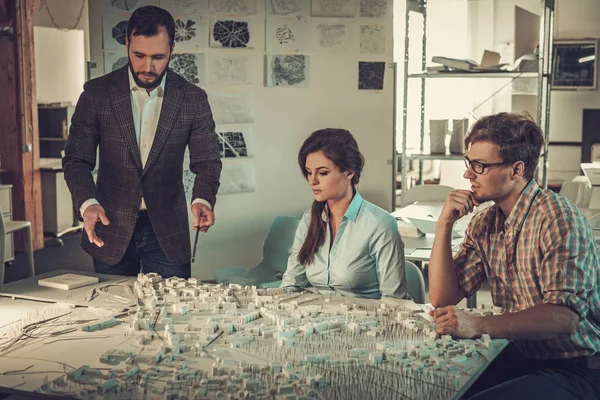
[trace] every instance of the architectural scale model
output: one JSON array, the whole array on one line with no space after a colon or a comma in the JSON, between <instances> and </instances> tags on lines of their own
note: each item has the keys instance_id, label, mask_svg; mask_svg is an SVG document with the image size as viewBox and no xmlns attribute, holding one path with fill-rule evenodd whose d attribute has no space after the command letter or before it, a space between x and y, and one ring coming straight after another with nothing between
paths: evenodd
<instances>
[{"instance_id":1,"label":"architectural scale model","mask_svg":"<svg viewBox=\"0 0 600 400\"><path fill-rule=\"evenodd\" d=\"M486 361L492 358L503 348L505 341L491 340L486 336L476 340L454 340L449 336L438 336L426 307L406 300L387 299L373 300L334 296L330 297L312 293L287 293L280 289L259 289L234 285L203 284L196 279L163 278L153 273L139 276L132 287L139 306L111 314L104 313L93 321L85 320L76 330L77 338L95 334L120 335L125 339L114 349L97 344L111 339L93 340L97 357L85 365L76 365L59 376L46 379L37 392L88 399L366 399L453 399L466 382L476 376ZM470 310L475 313L500 313L500 308ZM0 345L0 361L7 347Z\"/></svg>"}]
</instances>

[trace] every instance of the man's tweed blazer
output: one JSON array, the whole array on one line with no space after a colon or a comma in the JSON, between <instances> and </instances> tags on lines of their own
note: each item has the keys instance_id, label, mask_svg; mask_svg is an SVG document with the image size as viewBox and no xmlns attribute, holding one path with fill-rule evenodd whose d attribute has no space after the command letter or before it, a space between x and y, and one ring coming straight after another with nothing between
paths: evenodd
<instances>
[{"instance_id":1,"label":"man's tweed blazer","mask_svg":"<svg viewBox=\"0 0 600 400\"><path fill-rule=\"evenodd\" d=\"M64 176L72 195L76 213L87 199L96 198L103 207L111 224L105 226L101 223L96 223L96 234L106 243L100 248L88 241L87 235L83 231L82 246L91 256L105 264L114 265L120 261L132 237L141 200L143 195L152 225L162 248L169 260L175 264L183 264L190 261L190 223L182 178L185 148L189 146L190 170L196 174L192 198L205 198L214 208L222 165L215 127L206 93L171 70L167 71L163 102L156 133L146 164L142 166L134 124L128 71L129 65L86 83L73 116L63 162ZM92 176L97 159L98 148L98 175L95 183Z\"/></svg>"}]
</instances>

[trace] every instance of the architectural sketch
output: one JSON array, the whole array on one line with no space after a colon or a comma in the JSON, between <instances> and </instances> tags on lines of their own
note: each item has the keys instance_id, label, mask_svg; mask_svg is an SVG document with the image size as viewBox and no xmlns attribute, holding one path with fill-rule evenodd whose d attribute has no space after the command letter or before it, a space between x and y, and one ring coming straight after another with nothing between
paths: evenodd
<instances>
[{"instance_id":1,"label":"architectural sketch","mask_svg":"<svg viewBox=\"0 0 600 400\"><path fill-rule=\"evenodd\" d=\"M340 17L353 18L356 14L356 0L312 0L311 15L314 17Z\"/></svg>"},{"instance_id":2,"label":"architectural sketch","mask_svg":"<svg viewBox=\"0 0 600 400\"><path fill-rule=\"evenodd\" d=\"M266 12L268 16L292 16L290 15L309 16L310 14L310 0L267 0L265 1L267 8Z\"/></svg>"},{"instance_id":3,"label":"architectural sketch","mask_svg":"<svg viewBox=\"0 0 600 400\"><path fill-rule=\"evenodd\" d=\"M383 90L385 67L385 62L359 62L359 83L358 88L362 90Z\"/></svg>"},{"instance_id":4,"label":"architectural sketch","mask_svg":"<svg viewBox=\"0 0 600 400\"><path fill-rule=\"evenodd\" d=\"M376 24L360 25L360 52L364 54L385 54L386 50L386 35L385 26Z\"/></svg>"},{"instance_id":5,"label":"architectural sketch","mask_svg":"<svg viewBox=\"0 0 600 400\"><path fill-rule=\"evenodd\" d=\"M209 0L160 0L160 6L170 12L174 17L179 16L198 17L198 14L203 14L208 13L209 9Z\"/></svg>"},{"instance_id":6,"label":"architectural sketch","mask_svg":"<svg viewBox=\"0 0 600 400\"><path fill-rule=\"evenodd\" d=\"M194 200L192 198L193 192L192 194L195 177L195 174L190 171L189 168L189 164L188 167L184 168L183 175L183 183L185 195L186 199L190 202Z\"/></svg>"},{"instance_id":7,"label":"architectural sketch","mask_svg":"<svg viewBox=\"0 0 600 400\"><path fill-rule=\"evenodd\" d=\"M266 51L271 52L295 52L308 50L310 46L310 30L307 18L268 18L266 21Z\"/></svg>"},{"instance_id":8,"label":"architectural sketch","mask_svg":"<svg viewBox=\"0 0 600 400\"><path fill-rule=\"evenodd\" d=\"M257 0L211 0L211 13L223 14L244 15L253 15L257 13Z\"/></svg>"},{"instance_id":9,"label":"architectural sketch","mask_svg":"<svg viewBox=\"0 0 600 400\"><path fill-rule=\"evenodd\" d=\"M155 273L141 274L125 283L135 300L135 305L119 311L89 307L58 308L26 317L16 324L0 327L0 385L47 394L88 399L201 398L209 399L230 398L289 398L347 400L396 399L401 392L415 399L443 399L460 398L459 390L483 369L507 344L507 340L492 340L487 334L476 340L455 340L449 335L437 335L428 306L397 299L376 300L320 295L310 291L291 293L281 289L263 289L232 284L206 284L197 279L163 278ZM255 181L240 165L252 166L251 160L224 159L225 190L238 189L247 190ZM504 311L497 307L464 310L474 315L497 315ZM228 180L233 177L239 186L232 186ZM242 174L233 175L231 166ZM37 354L35 360L25 355Z\"/></svg>"},{"instance_id":10,"label":"architectural sketch","mask_svg":"<svg viewBox=\"0 0 600 400\"><path fill-rule=\"evenodd\" d=\"M218 125L216 128L216 132L219 137L219 145L221 152L221 158L230 158L251 157L253 156L252 143L252 125L248 124L233 124L229 125Z\"/></svg>"},{"instance_id":11,"label":"architectural sketch","mask_svg":"<svg viewBox=\"0 0 600 400\"><path fill-rule=\"evenodd\" d=\"M252 93L244 93L242 94L219 94L212 96L210 102L213 113L213 118L217 124L225 124L250 123L254 121L254 98Z\"/></svg>"},{"instance_id":12,"label":"architectural sketch","mask_svg":"<svg viewBox=\"0 0 600 400\"><path fill-rule=\"evenodd\" d=\"M120 14L111 14L105 13L103 16L103 49L108 50L119 50L124 49L127 36L127 26L130 15Z\"/></svg>"},{"instance_id":13,"label":"architectural sketch","mask_svg":"<svg viewBox=\"0 0 600 400\"><path fill-rule=\"evenodd\" d=\"M219 195L231 194L249 192L254 192L256 188L256 183L254 161L250 158L230 158L223 161L223 168L220 179ZM241 337L242 343L245 339Z\"/></svg>"},{"instance_id":14,"label":"architectural sketch","mask_svg":"<svg viewBox=\"0 0 600 400\"><path fill-rule=\"evenodd\" d=\"M104 54L104 73L106 74L116 70L128 64L128 58L125 51L121 51L117 52L113 51L105 51Z\"/></svg>"},{"instance_id":15,"label":"architectural sketch","mask_svg":"<svg viewBox=\"0 0 600 400\"><path fill-rule=\"evenodd\" d=\"M180 52L195 51L208 48L208 17L201 15L196 15L184 18L175 18L175 40L176 42L175 51Z\"/></svg>"},{"instance_id":16,"label":"architectural sketch","mask_svg":"<svg viewBox=\"0 0 600 400\"><path fill-rule=\"evenodd\" d=\"M169 65L172 70L183 77L191 83L200 86L205 86L205 59L204 54L194 53L184 53L182 54L173 54Z\"/></svg>"},{"instance_id":17,"label":"architectural sketch","mask_svg":"<svg viewBox=\"0 0 600 400\"><path fill-rule=\"evenodd\" d=\"M388 7L392 0L360 0L360 11L359 16L365 18L379 18L386 17L388 13Z\"/></svg>"},{"instance_id":18,"label":"architectural sketch","mask_svg":"<svg viewBox=\"0 0 600 400\"><path fill-rule=\"evenodd\" d=\"M210 77L209 82L212 84L252 84L249 57L245 55L234 54L210 53L210 66L209 71Z\"/></svg>"},{"instance_id":19,"label":"architectural sketch","mask_svg":"<svg viewBox=\"0 0 600 400\"><path fill-rule=\"evenodd\" d=\"M326 23L316 22L313 29L315 40L313 40L314 46L316 50L323 50L328 52L345 51L353 48L354 24L352 23Z\"/></svg>"},{"instance_id":20,"label":"architectural sketch","mask_svg":"<svg viewBox=\"0 0 600 400\"><path fill-rule=\"evenodd\" d=\"M158 6L158 0L102 0L104 7L103 7L106 12L111 12L115 13L122 12L131 12L140 7L148 5L153 5Z\"/></svg>"},{"instance_id":21,"label":"architectural sketch","mask_svg":"<svg viewBox=\"0 0 600 400\"><path fill-rule=\"evenodd\" d=\"M309 83L308 69L309 67L309 55L266 55L267 72L266 81L266 87L287 86L308 87Z\"/></svg>"},{"instance_id":22,"label":"architectural sketch","mask_svg":"<svg viewBox=\"0 0 600 400\"><path fill-rule=\"evenodd\" d=\"M222 20L213 18L211 24L210 47L221 48L254 48L251 42L253 38L253 32L251 32L251 20L247 19L226 19Z\"/></svg>"}]
</instances>

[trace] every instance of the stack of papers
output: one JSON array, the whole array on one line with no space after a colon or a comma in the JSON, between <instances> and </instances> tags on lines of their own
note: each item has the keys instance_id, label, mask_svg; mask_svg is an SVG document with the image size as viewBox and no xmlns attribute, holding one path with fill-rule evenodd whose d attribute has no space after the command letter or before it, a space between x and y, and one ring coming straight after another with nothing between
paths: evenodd
<instances>
[{"instance_id":1,"label":"stack of papers","mask_svg":"<svg viewBox=\"0 0 600 400\"><path fill-rule=\"evenodd\" d=\"M505 63L501 64L500 61L501 54L494 52L485 50L480 63L467 59L462 59L439 56L435 56L432 58L432 62L440 64L444 67L462 71L477 72L496 72L505 71L508 64Z\"/></svg>"}]
</instances>

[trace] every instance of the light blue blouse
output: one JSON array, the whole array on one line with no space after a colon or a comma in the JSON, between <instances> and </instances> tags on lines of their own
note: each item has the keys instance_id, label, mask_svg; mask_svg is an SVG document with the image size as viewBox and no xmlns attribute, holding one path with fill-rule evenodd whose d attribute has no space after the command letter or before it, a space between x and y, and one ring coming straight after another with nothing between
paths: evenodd
<instances>
[{"instance_id":1,"label":"light blue blouse","mask_svg":"<svg viewBox=\"0 0 600 400\"><path fill-rule=\"evenodd\" d=\"M322 294L335 294L368 298L379 298L383 297L406 298L404 246L394 217L384 210L365 200L356 192L343 218L333 243L331 245L329 223L326 212L321 216L326 223L326 234L324 243L316 252L312 264L305 266L299 263L297 257L306 237L311 217L311 209L305 212L298 226L287 267L280 287L294 287L298 289L304 288L308 282Z\"/></svg>"}]
</instances>

